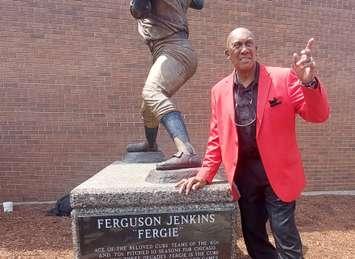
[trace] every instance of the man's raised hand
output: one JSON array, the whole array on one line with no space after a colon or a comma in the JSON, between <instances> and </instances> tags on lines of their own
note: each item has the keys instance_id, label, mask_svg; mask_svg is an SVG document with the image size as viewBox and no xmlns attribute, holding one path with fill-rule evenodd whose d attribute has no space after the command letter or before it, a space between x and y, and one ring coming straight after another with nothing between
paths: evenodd
<instances>
[{"instance_id":1,"label":"man's raised hand","mask_svg":"<svg viewBox=\"0 0 355 259\"><path fill-rule=\"evenodd\" d=\"M314 41L312 37L308 42L305 48L299 53L301 54L295 53L293 55L293 62L292 67L300 81L305 84L313 80L316 75L316 65L314 60L312 56L312 52Z\"/></svg>"}]
</instances>

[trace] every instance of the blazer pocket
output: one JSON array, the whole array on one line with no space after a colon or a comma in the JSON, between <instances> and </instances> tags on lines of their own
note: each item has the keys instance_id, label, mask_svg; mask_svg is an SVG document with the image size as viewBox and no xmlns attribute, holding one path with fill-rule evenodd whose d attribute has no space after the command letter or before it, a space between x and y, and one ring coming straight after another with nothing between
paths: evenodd
<instances>
[{"instance_id":1,"label":"blazer pocket","mask_svg":"<svg viewBox=\"0 0 355 259\"><path fill-rule=\"evenodd\" d=\"M278 105L282 104L282 97L274 97L268 100L269 104L269 105L271 108L274 107L278 106Z\"/></svg>"}]
</instances>

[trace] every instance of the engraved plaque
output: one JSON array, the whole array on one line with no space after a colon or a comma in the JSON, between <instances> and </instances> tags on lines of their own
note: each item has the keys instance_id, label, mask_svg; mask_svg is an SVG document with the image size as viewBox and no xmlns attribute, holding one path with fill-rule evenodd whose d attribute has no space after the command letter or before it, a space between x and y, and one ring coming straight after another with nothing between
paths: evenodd
<instances>
[{"instance_id":1,"label":"engraved plaque","mask_svg":"<svg viewBox=\"0 0 355 259\"><path fill-rule=\"evenodd\" d=\"M184 258L206 259L231 258L232 244L232 216L233 210L223 210L219 211L197 211L173 213L147 214L114 215L102 216L78 216L80 249L81 258L110 258L143 259Z\"/></svg>"}]
</instances>

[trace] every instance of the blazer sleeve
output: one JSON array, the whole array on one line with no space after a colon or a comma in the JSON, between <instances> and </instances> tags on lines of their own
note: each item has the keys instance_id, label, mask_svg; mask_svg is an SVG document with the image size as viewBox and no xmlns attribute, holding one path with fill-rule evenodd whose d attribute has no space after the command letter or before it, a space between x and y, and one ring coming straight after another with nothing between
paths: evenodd
<instances>
[{"instance_id":1,"label":"blazer sleeve","mask_svg":"<svg viewBox=\"0 0 355 259\"><path fill-rule=\"evenodd\" d=\"M319 80L319 85L316 89L312 89L308 88L302 86L295 73L292 69L288 76L288 94L293 105L296 113L300 115L305 121L312 122L323 122L327 120L329 116L329 107L327 94L323 85Z\"/></svg>"},{"instance_id":2,"label":"blazer sleeve","mask_svg":"<svg viewBox=\"0 0 355 259\"><path fill-rule=\"evenodd\" d=\"M200 170L196 176L205 180L209 183L211 183L221 163L221 153L219 137L218 126L218 121L216 111L216 103L214 94L212 88L211 95L211 110L210 127L208 141L206 151L203 162L202 161L202 166Z\"/></svg>"}]
</instances>

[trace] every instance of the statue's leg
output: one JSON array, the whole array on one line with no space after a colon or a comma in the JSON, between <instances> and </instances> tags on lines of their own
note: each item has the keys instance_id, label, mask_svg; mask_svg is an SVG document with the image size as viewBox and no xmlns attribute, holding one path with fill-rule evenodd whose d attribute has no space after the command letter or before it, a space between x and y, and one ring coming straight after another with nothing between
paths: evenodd
<instances>
[{"instance_id":1,"label":"statue's leg","mask_svg":"<svg viewBox=\"0 0 355 259\"><path fill-rule=\"evenodd\" d=\"M167 170L176 169L197 167L201 166L201 161L190 142L187 130L182 116L180 112L177 111L173 111L166 114L162 117L161 122L164 126L173 140L178 150L179 151L167 160L157 164L155 169L162 170Z\"/></svg>"},{"instance_id":2,"label":"statue's leg","mask_svg":"<svg viewBox=\"0 0 355 259\"><path fill-rule=\"evenodd\" d=\"M147 141L129 144L128 144L127 148L127 152L154 152L158 151L158 147L156 141L157 136L158 132L159 121L158 120L155 116L145 104L143 101L142 105L141 110L144 123L144 128L146 140Z\"/></svg>"},{"instance_id":3,"label":"statue's leg","mask_svg":"<svg viewBox=\"0 0 355 259\"><path fill-rule=\"evenodd\" d=\"M151 69L143 91L143 98L145 103L152 112L160 121L163 124L176 145L178 152L171 158L164 162L157 165L157 169L162 170L196 167L200 166L200 160L194 151L189 139L187 130L181 114L176 108L170 97L193 75L196 69L196 57L194 51L189 46L173 45L172 53L168 51L164 52L157 57Z\"/></svg>"}]
</instances>

